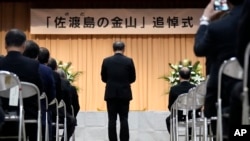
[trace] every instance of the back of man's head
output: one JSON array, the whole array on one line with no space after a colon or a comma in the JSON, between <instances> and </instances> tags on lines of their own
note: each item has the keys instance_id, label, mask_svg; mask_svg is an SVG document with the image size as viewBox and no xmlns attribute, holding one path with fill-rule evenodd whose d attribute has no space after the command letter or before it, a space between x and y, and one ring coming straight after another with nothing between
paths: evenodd
<instances>
[{"instance_id":1,"label":"back of man's head","mask_svg":"<svg viewBox=\"0 0 250 141\"><path fill-rule=\"evenodd\" d=\"M113 51L123 51L125 47L125 44L124 43L120 41L117 41L113 43Z\"/></svg>"},{"instance_id":2,"label":"back of man's head","mask_svg":"<svg viewBox=\"0 0 250 141\"><path fill-rule=\"evenodd\" d=\"M181 78L185 80L189 80L191 75L191 70L190 69L186 67L182 67L179 71L179 74Z\"/></svg>"},{"instance_id":3,"label":"back of man's head","mask_svg":"<svg viewBox=\"0 0 250 141\"><path fill-rule=\"evenodd\" d=\"M228 0L228 3L229 1L232 5L236 6L242 4L243 4L244 0Z\"/></svg>"},{"instance_id":4,"label":"back of man's head","mask_svg":"<svg viewBox=\"0 0 250 141\"><path fill-rule=\"evenodd\" d=\"M50 53L48 49L44 47L40 47L39 56L38 54L38 59L41 64L45 64L48 63L50 57Z\"/></svg>"},{"instance_id":5,"label":"back of man's head","mask_svg":"<svg viewBox=\"0 0 250 141\"><path fill-rule=\"evenodd\" d=\"M18 29L12 29L8 31L5 37L6 48L7 47L11 47L9 46L14 47L12 46L17 47L21 47L24 43L26 40L26 36L23 31L22 31Z\"/></svg>"},{"instance_id":6,"label":"back of man's head","mask_svg":"<svg viewBox=\"0 0 250 141\"><path fill-rule=\"evenodd\" d=\"M65 73L62 69L58 69L57 71L61 78L66 79L67 79L67 77Z\"/></svg>"},{"instance_id":7,"label":"back of man's head","mask_svg":"<svg viewBox=\"0 0 250 141\"><path fill-rule=\"evenodd\" d=\"M57 62L54 58L50 58L47 65L53 70L56 70L57 68Z\"/></svg>"},{"instance_id":8,"label":"back of man's head","mask_svg":"<svg viewBox=\"0 0 250 141\"><path fill-rule=\"evenodd\" d=\"M24 49L23 55L30 58L35 59L38 57L39 52L39 48L38 44L31 40L27 40L25 43L25 51Z\"/></svg>"}]
</instances>

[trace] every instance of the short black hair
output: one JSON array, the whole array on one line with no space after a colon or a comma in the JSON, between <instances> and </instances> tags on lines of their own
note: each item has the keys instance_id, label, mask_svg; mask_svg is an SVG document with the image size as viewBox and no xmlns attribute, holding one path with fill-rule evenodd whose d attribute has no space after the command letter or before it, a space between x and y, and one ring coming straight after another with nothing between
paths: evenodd
<instances>
[{"instance_id":1,"label":"short black hair","mask_svg":"<svg viewBox=\"0 0 250 141\"><path fill-rule=\"evenodd\" d=\"M48 49L44 47L40 47L40 49L38 57L39 62L42 64L48 63L50 57L50 53Z\"/></svg>"},{"instance_id":2,"label":"short black hair","mask_svg":"<svg viewBox=\"0 0 250 141\"><path fill-rule=\"evenodd\" d=\"M53 70L56 70L57 66L57 62L54 58L50 58L47 65Z\"/></svg>"},{"instance_id":3,"label":"short black hair","mask_svg":"<svg viewBox=\"0 0 250 141\"><path fill-rule=\"evenodd\" d=\"M184 79L190 79L191 75L191 70L190 69L186 67L182 67L179 71L179 76Z\"/></svg>"},{"instance_id":4,"label":"short black hair","mask_svg":"<svg viewBox=\"0 0 250 141\"><path fill-rule=\"evenodd\" d=\"M124 50L125 46L125 44L124 43L120 41L117 41L113 43L113 51L122 50Z\"/></svg>"},{"instance_id":5,"label":"short black hair","mask_svg":"<svg viewBox=\"0 0 250 141\"><path fill-rule=\"evenodd\" d=\"M12 29L8 31L5 37L5 42L7 47L12 46L19 47L23 45L26 40L26 36L24 32L18 29Z\"/></svg>"},{"instance_id":6,"label":"short black hair","mask_svg":"<svg viewBox=\"0 0 250 141\"><path fill-rule=\"evenodd\" d=\"M35 59L36 58L38 57L39 51L39 47L37 43L31 40L27 40L25 43L25 49L23 53L24 56Z\"/></svg>"}]
</instances>

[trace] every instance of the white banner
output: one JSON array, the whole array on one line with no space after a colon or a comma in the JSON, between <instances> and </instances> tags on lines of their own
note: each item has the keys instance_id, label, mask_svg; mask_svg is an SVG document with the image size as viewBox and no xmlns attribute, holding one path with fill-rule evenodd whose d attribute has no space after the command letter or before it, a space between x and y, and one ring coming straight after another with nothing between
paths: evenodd
<instances>
[{"instance_id":1,"label":"white banner","mask_svg":"<svg viewBox=\"0 0 250 141\"><path fill-rule=\"evenodd\" d=\"M203 9L31 9L31 26L30 28L31 34L195 34L199 25L199 19L202 13Z\"/></svg>"}]
</instances>

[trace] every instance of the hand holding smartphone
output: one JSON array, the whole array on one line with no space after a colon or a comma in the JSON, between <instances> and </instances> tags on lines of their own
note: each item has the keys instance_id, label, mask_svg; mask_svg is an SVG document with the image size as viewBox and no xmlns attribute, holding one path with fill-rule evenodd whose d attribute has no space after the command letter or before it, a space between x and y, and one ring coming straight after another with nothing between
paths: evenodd
<instances>
[{"instance_id":1,"label":"hand holding smartphone","mask_svg":"<svg viewBox=\"0 0 250 141\"><path fill-rule=\"evenodd\" d=\"M227 5L227 0L215 0L214 3L214 10L221 11L225 11L229 10L228 3Z\"/></svg>"}]
</instances>

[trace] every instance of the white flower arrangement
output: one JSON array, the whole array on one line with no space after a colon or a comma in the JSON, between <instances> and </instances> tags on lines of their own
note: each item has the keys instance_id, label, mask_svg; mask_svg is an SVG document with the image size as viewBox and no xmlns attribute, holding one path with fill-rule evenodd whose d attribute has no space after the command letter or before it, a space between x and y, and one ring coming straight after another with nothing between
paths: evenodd
<instances>
[{"instance_id":1,"label":"white flower arrangement","mask_svg":"<svg viewBox=\"0 0 250 141\"><path fill-rule=\"evenodd\" d=\"M170 74L166 76L165 74L163 77L160 77L164 79L167 81L171 84L171 86L178 84L180 82L179 77L179 70L183 67L188 67L191 71L191 75L190 82L195 85L200 84L201 81L205 80L205 78L206 77L202 76L201 69L202 68L199 61L195 62L192 66L192 62L190 60L186 59L183 60L178 63L180 64L174 64L176 65L169 63L170 68L173 69L170 73Z\"/></svg>"},{"instance_id":2,"label":"white flower arrangement","mask_svg":"<svg viewBox=\"0 0 250 141\"><path fill-rule=\"evenodd\" d=\"M72 71L73 67L72 69L72 64L71 62L65 63L61 61L59 61L58 66L58 68L62 69L65 73L66 75L67 81L68 79L70 83L76 82L75 81L79 76L79 75L83 73L79 71L76 72Z\"/></svg>"}]
</instances>

